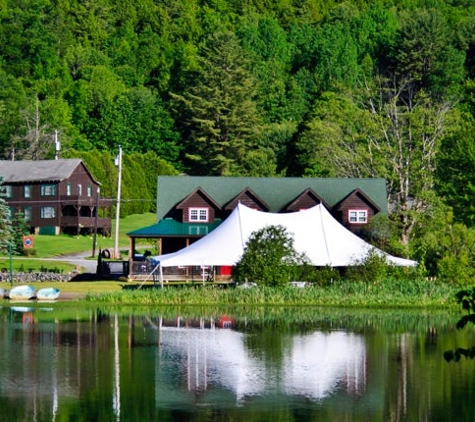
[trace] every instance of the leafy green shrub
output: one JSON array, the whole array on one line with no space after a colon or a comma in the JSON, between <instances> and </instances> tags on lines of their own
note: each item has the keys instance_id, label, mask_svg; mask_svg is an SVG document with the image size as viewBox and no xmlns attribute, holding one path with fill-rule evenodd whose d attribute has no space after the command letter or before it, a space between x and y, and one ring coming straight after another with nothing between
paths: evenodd
<instances>
[{"instance_id":1,"label":"leafy green shrub","mask_svg":"<svg viewBox=\"0 0 475 422\"><path fill-rule=\"evenodd\" d=\"M271 286L282 286L298 276L299 272L298 267L308 263L308 259L303 255L299 254L294 247L294 241L292 237L283 226L278 225L276 226L269 226L252 233L246 244L242 258L240 260L233 269L233 277L236 282L252 281L260 285Z\"/></svg>"},{"instance_id":2,"label":"leafy green shrub","mask_svg":"<svg viewBox=\"0 0 475 422\"><path fill-rule=\"evenodd\" d=\"M456 324L456 329L463 329L468 324L475 324L475 287L472 287L472 289L459 291L456 295L457 302L461 305L463 310L467 312ZM449 350L444 352L444 359L449 362L452 360L458 362L462 356L472 359L475 358L475 345L468 348L462 348L460 347L454 350Z\"/></svg>"},{"instance_id":3,"label":"leafy green shrub","mask_svg":"<svg viewBox=\"0 0 475 422\"><path fill-rule=\"evenodd\" d=\"M371 251L364 259L356 263L356 265L349 267L346 272L346 278L351 281L363 281L369 283L379 283L387 277L388 273L389 265L385 257L380 255L373 251Z\"/></svg>"},{"instance_id":4,"label":"leafy green shrub","mask_svg":"<svg viewBox=\"0 0 475 422\"><path fill-rule=\"evenodd\" d=\"M431 236L427 236L427 240L424 243L418 244L417 252L421 257L429 276L435 276L446 281L454 284L465 285L471 284L475 276L475 229L467 227L459 223L449 224L435 233Z\"/></svg>"},{"instance_id":5,"label":"leafy green shrub","mask_svg":"<svg viewBox=\"0 0 475 422\"><path fill-rule=\"evenodd\" d=\"M380 255L375 251L371 251L363 260L357 263L357 265L347 268L345 276L349 281L359 281L376 284L386 280L414 280L422 278L421 270L418 266L412 267L407 267L395 265L387 261L387 260L384 256Z\"/></svg>"},{"instance_id":6,"label":"leafy green shrub","mask_svg":"<svg viewBox=\"0 0 475 422\"><path fill-rule=\"evenodd\" d=\"M463 224L454 222L454 216L450 207L438 205L419 222L411 247L414 252L413 255L420 264L426 276L437 278L453 284L464 285L472 284L475 274L475 228L469 228Z\"/></svg>"},{"instance_id":7,"label":"leafy green shrub","mask_svg":"<svg viewBox=\"0 0 475 422\"><path fill-rule=\"evenodd\" d=\"M309 282L319 286L326 286L335 282L339 281L341 277L339 271L334 268L329 266L321 267L315 267L309 264L305 264L297 268L299 273L295 280L300 280Z\"/></svg>"},{"instance_id":8,"label":"leafy green shrub","mask_svg":"<svg viewBox=\"0 0 475 422\"><path fill-rule=\"evenodd\" d=\"M446 255L441 259L440 259L437 266L439 278L448 282L462 286L473 284L473 280L475 276L475 270L472 266L467 256L460 256Z\"/></svg>"},{"instance_id":9,"label":"leafy green shrub","mask_svg":"<svg viewBox=\"0 0 475 422\"><path fill-rule=\"evenodd\" d=\"M406 248L400 241L399 237L398 222L391 218L387 214L379 213L371 218L365 229L363 229L357 234L369 243L386 252L398 256L402 256L406 254Z\"/></svg>"}]
</instances>

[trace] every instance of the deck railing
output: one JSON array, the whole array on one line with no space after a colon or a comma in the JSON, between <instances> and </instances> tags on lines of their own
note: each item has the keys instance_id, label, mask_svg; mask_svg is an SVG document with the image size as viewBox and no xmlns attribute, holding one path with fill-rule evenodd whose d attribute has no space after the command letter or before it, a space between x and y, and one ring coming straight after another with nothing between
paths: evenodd
<instances>
[{"instance_id":1,"label":"deck railing","mask_svg":"<svg viewBox=\"0 0 475 422\"><path fill-rule=\"evenodd\" d=\"M231 276L221 276L217 270L217 267L209 266L182 266L180 267L163 267L161 270L163 281L182 281L198 283L203 282L230 282ZM156 282L160 277L160 271L149 261L133 261L130 268L129 278L140 280L148 279Z\"/></svg>"}]
</instances>

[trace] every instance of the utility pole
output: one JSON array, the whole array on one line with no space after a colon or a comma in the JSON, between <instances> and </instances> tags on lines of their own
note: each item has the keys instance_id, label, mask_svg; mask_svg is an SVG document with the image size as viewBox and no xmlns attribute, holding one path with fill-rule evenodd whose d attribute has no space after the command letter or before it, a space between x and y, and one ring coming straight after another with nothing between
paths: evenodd
<instances>
[{"instance_id":1,"label":"utility pole","mask_svg":"<svg viewBox=\"0 0 475 422\"><path fill-rule=\"evenodd\" d=\"M119 144L119 153L115 160L115 165L118 166L118 174L117 195L116 214L115 237L114 258L119 260L120 256L118 243L119 239L119 228L120 210L121 188L121 184L122 162L122 149Z\"/></svg>"},{"instance_id":2,"label":"utility pole","mask_svg":"<svg viewBox=\"0 0 475 422\"><path fill-rule=\"evenodd\" d=\"M60 142L58 140L58 130L55 130L54 133L53 138L55 146L55 160L58 160L58 157L61 146Z\"/></svg>"},{"instance_id":3,"label":"utility pole","mask_svg":"<svg viewBox=\"0 0 475 422\"><path fill-rule=\"evenodd\" d=\"M97 187L96 196L96 203L94 221L93 245L92 252L92 257L94 258L95 256L97 241L98 219L99 207L99 205L100 188L98 187Z\"/></svg>"}]
</instances>

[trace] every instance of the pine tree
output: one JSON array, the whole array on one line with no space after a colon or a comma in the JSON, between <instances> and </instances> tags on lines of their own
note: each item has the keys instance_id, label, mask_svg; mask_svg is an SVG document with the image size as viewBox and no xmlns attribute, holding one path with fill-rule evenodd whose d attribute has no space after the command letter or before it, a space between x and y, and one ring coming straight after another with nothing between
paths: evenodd
<instances>
[{"instance_id":1,"label":"pine tree","mask_svg":"<svg viewBox=\"0 0 475 422\"><path fill-rule=\"evenodd\" d=\"M215 34L209 39L200 59L200 69L196 84L192 86L182 95L173 95L178 105L177 110L180 115L175 118L185 126L185 160L187 165L195 174L210 175L237 175L241 173L240 164L247 151L253 149L257 131L262 123L257 112L255 99L256 95L255 83L243 50L234 34L225 32Z\"/></svg>"},{"instance_id":2,"label":"pine tree","mask_svg":"<svg viewBox=\"0 0 475 422\"><path fill-rule=\"evenodd\" d=\"M10 245L13 240L12 221L10 209L5 199L5 189L3 185L3 178L0 177L0 252L5 253L9 250Z\"/></svg>"},{"instance_id":3,"label":"pine tree","mask_svg":"<svg viewBox=\"0 0 475 422\"><path fill-rule=\"evenodd\" d=\"M12 253L19 255L23 254L24 250L23 245L23 236L28 235L29 233L29 227L25 220L25 214L22 212L18 212L13 216L12 227Z\"/></svg>"}]
</instances>

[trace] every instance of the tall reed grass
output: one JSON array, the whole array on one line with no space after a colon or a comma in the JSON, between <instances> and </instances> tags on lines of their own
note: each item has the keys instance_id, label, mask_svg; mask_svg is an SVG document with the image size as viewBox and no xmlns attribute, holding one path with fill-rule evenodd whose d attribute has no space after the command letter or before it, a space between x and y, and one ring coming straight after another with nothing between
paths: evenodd
<instances>
[{"instance_id":1,"label":"tall reed grass","mask_svg":"<svg viewBox=\"0 0 475 422\"><path fill-rule=\"evenodd\" d=\"M199 286L191 287L174 287L168 284L163 288L157 288L141 290L126 290L115 292L90 294L86 296L86 301L122 305L213 305L217 306L230 305L240 305L257 306L264 305L285 306L302 305L352 307L388 307L399 308L406 307L443 308L456 306L455 295L459 287L439 282L422 279L401 280L389 278L381 282L373 283L341 280L324 287L314 285L310 287L300 288L289 286L279 288L265 287L256 287L248 289L235 288L223 289Z\"/></svg>"}]
</instances>

